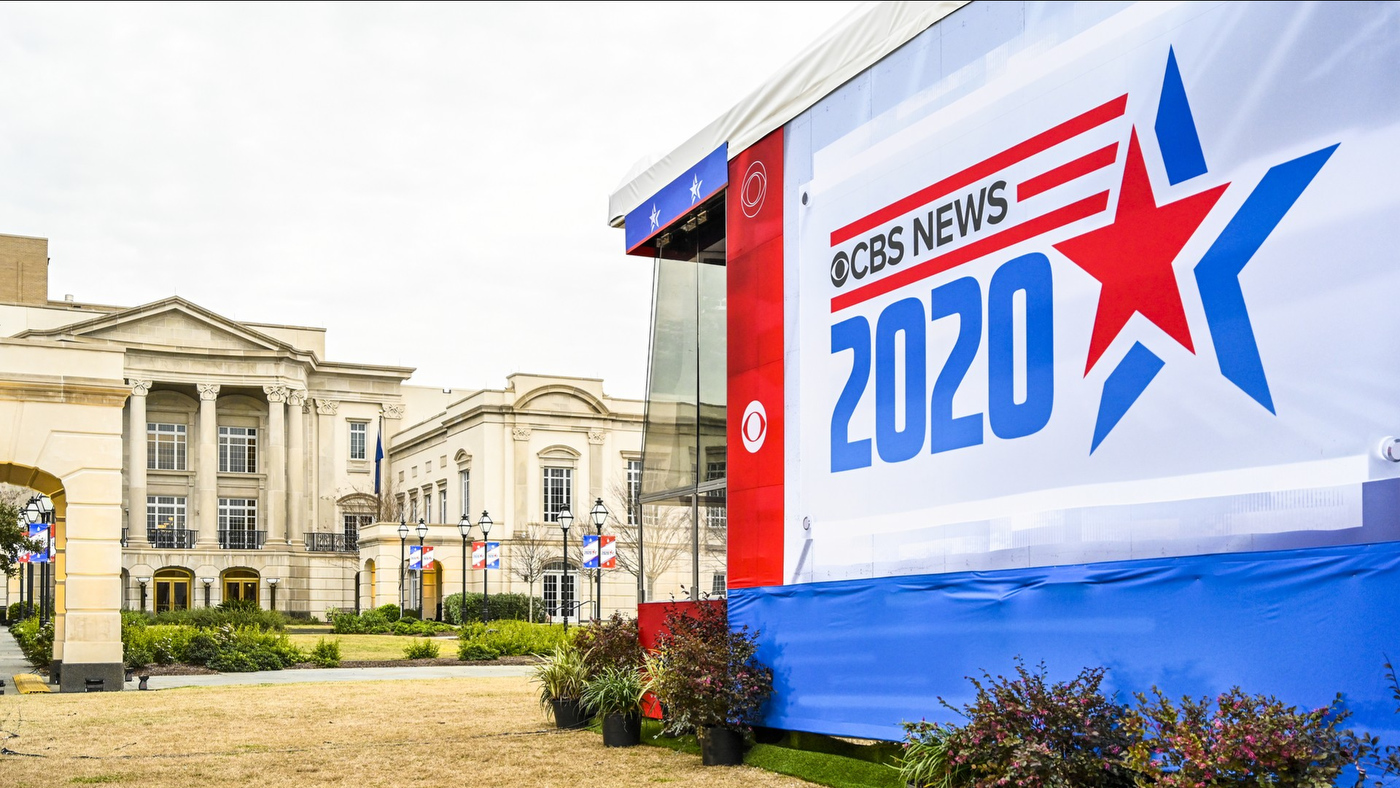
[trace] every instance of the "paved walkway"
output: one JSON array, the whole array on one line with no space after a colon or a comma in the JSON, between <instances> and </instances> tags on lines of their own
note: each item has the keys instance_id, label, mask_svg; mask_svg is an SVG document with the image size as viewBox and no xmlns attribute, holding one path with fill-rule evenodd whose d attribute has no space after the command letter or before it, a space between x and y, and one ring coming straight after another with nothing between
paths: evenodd
<instances>
[{"instance_id":1,"label":"paved walkway","mask_svg":"<svg viewBox=\"0 0 1400 788\"><path fill-rule=\"evenodd\" d=\"M396 680L419 680L451 678L515 677L532 675L533 667L526 665L486 666L425 666L369 668L303 669L187 676L151 676L147 686L153 690L192 686L214 686ZM137 682L126 683L126 690L137 689Z\"/></svg>"},{"instance_id":2,"label":"paved walkway","mask_svg":"<svg viewBox=\"0 0 1400 788\"><path fill-rule=\"evenodd\" d=\"M17 643L7 628L0 626L0 679L5 682L4 690L7 695L16 693L14 685L13 676L17 674L34 673L35 669L23 656Z\"/></svg>"}]
</instances>

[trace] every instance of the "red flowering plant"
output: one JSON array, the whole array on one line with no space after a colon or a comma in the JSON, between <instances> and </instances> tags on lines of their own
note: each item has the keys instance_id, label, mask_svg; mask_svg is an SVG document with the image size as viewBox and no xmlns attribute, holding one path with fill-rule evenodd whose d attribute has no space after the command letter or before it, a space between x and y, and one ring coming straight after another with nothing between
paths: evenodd
<instances>
[{"instance_id":1,"label":"red flowering plant","mask_svg":"<svg viewBox=\"0 0 1400 788\"><path fill-rule=\"evenodd\" d=\"M1350 713L1341 707L1340 695L1329 705L1308 711L1285 705L1274 697L1246 694L1236 687L1218 696L1213 705L1208 698L1183 698L1176 704L1155 687L1151 699L1140 693L1131 725L1139 729L1139 740L1129 750L1129 765L1140 775L1138 784L1174 788L1225 788L1229 786L1295 786L1299 788L1329 788L1350 767L1355 767L1356 785L1363 785L1367 778L1365 763L1375 751L1376 740L1339 728Z\"/></svg>"},{"instance_id":2,"label":"red flowering plant","mask_svg":"<svg viewBox=\"0 0 1400 788\"><path fill-rule=\"evenodd\" d=\"M665 617L666 631L658 635L655 655L647 660L648 686L664 707L664 726L667 733L675 735L708 728L723 728L746 732L758 718L760 708L772 693L772 670L756 659L757 634L745 626L735 630L728 625L726 602L702 604L691 615L674 608Z\"/></svg>"},{"instance_id":3,"label":"red flowering plant","mask_svg":"<svg viewBox=\"0 0 1400 788\"><path fill-rule=\"evenodd\" d=\"M1043 664L1033 671L1018 660L1014 677L983 675L983 679L969 678L976 690L974 701L958 709L943 700L943 705L967 718L966 724L907 723L903 772L919 786L949 786L1041 788L1072 786L1079 788L1125 788L1135 783L1124 759L1133 741L1132 731L1122 724L1125 708L1104 695L1101 688L1106 670L1087 667L1069 682L1048 682Z\"/></svg>"}]
</instances>

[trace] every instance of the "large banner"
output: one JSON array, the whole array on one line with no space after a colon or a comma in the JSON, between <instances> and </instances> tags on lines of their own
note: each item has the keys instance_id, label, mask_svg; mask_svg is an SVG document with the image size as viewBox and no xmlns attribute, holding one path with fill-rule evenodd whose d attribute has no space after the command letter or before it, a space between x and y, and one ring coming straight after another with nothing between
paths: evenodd
<instances>
[{"instance_id":1,"label":"large banner","mask_svg":"<svg viewBox=\"0 0 1400 788\"><path fill-rule=\"evenodd\" d=\"M1400 332L1394 328L1400 230L1400 40L1381 34L1395 7L1377 4L1197 5L1143 2L1080 30L1033 30L978 69L950 74L811 150L808 179L790 185L786 300L796 336L789 339L789 449L784 584L1380 542L1400 538L1395 513L1373 505L1400 474L1381 443L1400 429ZM827 111L869 112L869 102L841 101Z\"/></svg>"}]
</instances>

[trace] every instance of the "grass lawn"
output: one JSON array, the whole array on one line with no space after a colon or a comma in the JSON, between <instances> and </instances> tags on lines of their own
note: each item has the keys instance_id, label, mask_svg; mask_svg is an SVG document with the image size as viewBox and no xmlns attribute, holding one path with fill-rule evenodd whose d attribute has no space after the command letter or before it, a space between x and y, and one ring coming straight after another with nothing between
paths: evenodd
<instances>
[{"instance_id":1,"label":"grass lawn","mask_svg":"<svg viewBox=\"0 0 1400 788\"><path fill-rule=\"evenodd\" d=\"M666 785L711 788L809 785L801 781L751 767L702 767L696 755L656 747L604 748L598 735L587 731L558 732L547 725L528 681L522 677L175 689L151 692L0 696L0 746L25 755L0 755L0 786L19 788L100 784L180 788L256 785L377 787L406 785L596 787Z\"/></svg>"},{"instance_id":2,"label":"grass lawn","mask_svg":"<svg viewBox=\"0 0 1400 788\"><path fill-rule=\"evenodd\" d=\"M778 746L756 744L745 756L745 764L781 774L800 775L807 780L833 788L904 788L896 770L884 765L823 753L802 751ZM661 723L648 720L643 722L643 743L699 756L700 748L694 736L668 738L659 736Z\"/></svg>"},{"instance_id":3,"label":"grass lawn","mask_svg":"<svg viewBox=\"0 0 1400 788\"><path fill-rule=\"evenodd\" d=\"M384 635L289 634L288 638L295 645L308 652L315 647L319 639L324 638L328 641L338 638L341 642L341 660L391 660L404 658L403 649L415 640L423 639L404 636ZM443 640L434 640L439 644L442 657L456 657L457 639Z\"/></svg>"}]
</instances>

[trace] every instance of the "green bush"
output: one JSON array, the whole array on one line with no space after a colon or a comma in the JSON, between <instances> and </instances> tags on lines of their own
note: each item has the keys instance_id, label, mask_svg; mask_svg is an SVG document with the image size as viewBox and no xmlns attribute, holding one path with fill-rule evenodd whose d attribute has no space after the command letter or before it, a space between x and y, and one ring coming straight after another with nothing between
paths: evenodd
<instances>
[{"instance_id":1,"label":"green bush","mask_svg":"<svg viewBox=\"0 0 1400 788\"><path fill-rule=\"evenodd\" d=\"M590 678L600 675L607 668L617 666L637 669L642 666L644 656L640 643L637 621L616 611L608 619L590 622L578 628L573 635L573 643L581 652Z\"/></svg>"},{"instance_id":2,"label":"green bush","mask_svg":"<svg viewBox=\"0 0 1400 788\"><path fill-rule=\"evenodd\" d=\"M490 659L496 657L460 656L464 653L485 653L468 649L467 645L479 645L490 651L496 652L496 656L519 656L550 653L566 639L561 625L536 624L520 621L504 620L490 622L489 624L473 623L463 627L460 635L459 657L463 659Z\"/></svg>"},{"instance_id":3,"label":"green bush","mask_svg":"<svg viewBox=\"0 0 1400 788\"><path fill-rule=\"evenodd\" d=\"M392 604L386 604L374 609L377 613L390 623L397 621L400 617L399 606Z\"/></svg>"},{"instance_id":4,"label":"green bush","mask_svg":"<svg viewBox=\"0 0 1400 788\"><path fill-rule=\"evenodd\" d=\"M439 622L427 621L419 621L407 614L401 619L392 621L383 615L380 608L357 615L352 612L335 611L327 613L334 634L392 634L404 636L429 636L443 632L454 631L454 627Z\"/></svg>"},{"instance_id":5,"label":"green bush","mask_svg":"<svg viewBox=\"0 0 1400 788\"><path fill-rule=\"evenodd\" d=\"M533 619L538 622L544 618L544 608L542 599L522 594L510 593L490 594L490 621L508 620L529 621L533 610ZM443 603L442 609L443 619L452 624L461 624L460 616L461 594L457 593L448 596ZM482 594L470 593L466 597L466 621L469 623L482 621Z\"/></svg>"},{"instance_id":6,"label":"green bush","mask_svg":"<svg viewBox=\"0 0 1400 788\"><path fill-rule=\"evenodd\" d=\"M439 657L440 653L440 647L438 643L428 639L420 640L411 640L404 650L405 659L426 659Z\"/></svg>"},{"instance_id":7,"label":"green bush","mask_svg":"<svg viewBox=\"0 0 1400 788\"><path fill-rule=\"evenodd\" d=\"M140 636L150 649L151 659L156 664L167 665L179 662L189 662L188 653L192 638L200 631L192 627L181 625L152 625L141 630Z\"/></svg>"},{"instance_id":8,"label":"green bush","mask_svg":"<svg viewBox=\"0 0 1400 788\"><path fill-rule=\"evenodd\" d=\"M289 618L281 612L261 609L252 604L250 599L248 604L230 602L213 608L197 608L162 612L149 617L150 623L159 624L186 625L204 629L212 629L224 626L243 627L252 626L271 631L284 631Z\"/></svg>"},{"instance_id":9,"label":"green bush","mask_svg":"<svg viewBox=\"0 0 1400 788\"><path fill-rule=\"evenodd\" d=\"M306 654L289 642L285 634L264 632L254 628L234 628L225 626L213 632L217 641L217 651L215 656L207 662L208 667L223 672L245 672L259 670L279 670L307 660Z\"/></svg>"},{"instance_id":10,"label":"green bush","mask_svg":"<svg viewBox=\"0 0 1400 788\"><path fill-rule=\"evenodd\" d=\"M341 651L341 642L338 638L328 641L324 638L320 638L311 653L310 660L322 668L332 668L339 667L342 658Z\"/></svg>"},{"instance_id":11,"label":"green bush","mask_svg":"<svg viewBox=\"0 0 1400 788\"><path fill-rule=\"evenodd\" d=\"M27 617L26 613L33 613L33 607L27 603L16 602L9 605L6 612L6 621L12 626L23 620Z\"/></svg>"},{"instance_id":12,"label":"green bush","mask_svg":"<svg viewBox=\"0 0 1400 788\"><path fill-rule=\"evenodd\" d=\"M47 667L52 661L54 626L52 621L41 626L38 617L30 617L19 622L11 627L11 632L25 657L37 667Z\"/></svg>"},{"instance_id":13,"label":"green bush","mask_svg":"<svg viewBox=\"0 0 1400 788\"><path fill-rule=\"evenodd\" d=\"M473 641L463 641L459 644L458 653L458 659L465 661L484 661L495 660L501 656L499 651L481 642Z\"/></svg>"}]
</instances>

